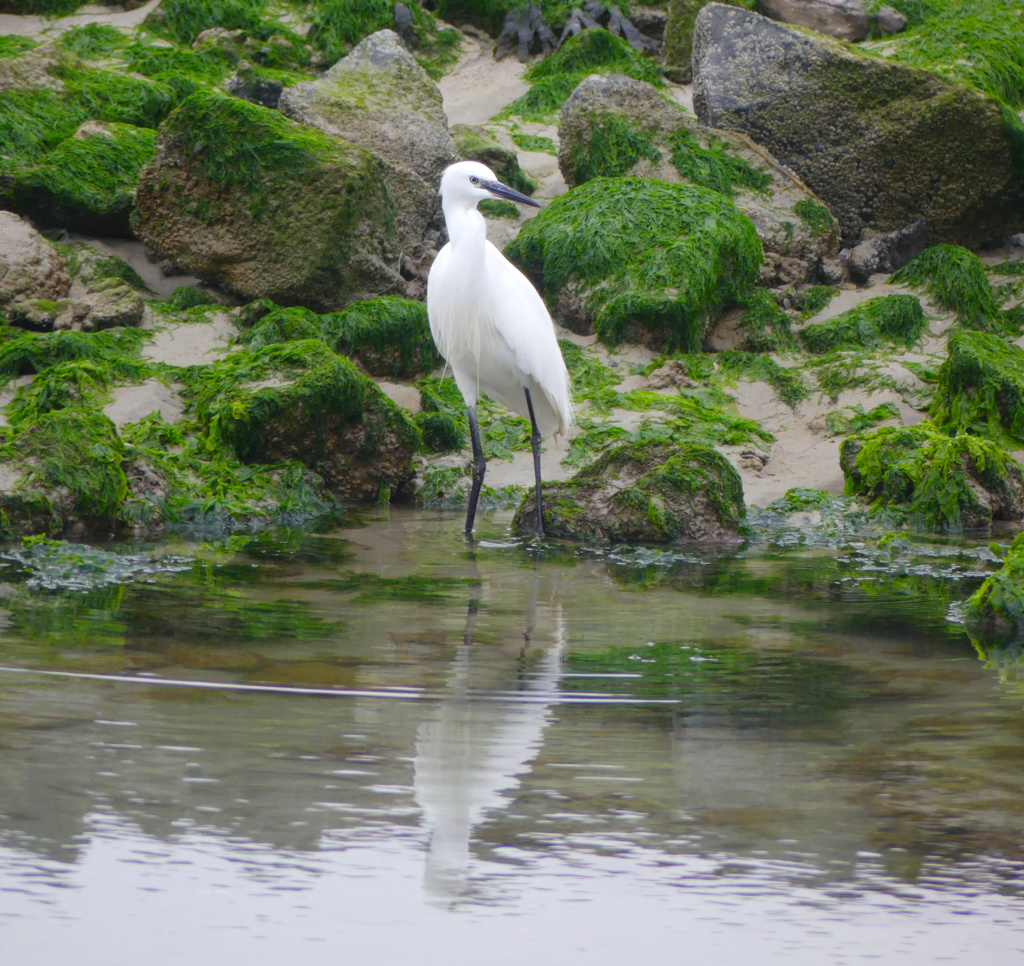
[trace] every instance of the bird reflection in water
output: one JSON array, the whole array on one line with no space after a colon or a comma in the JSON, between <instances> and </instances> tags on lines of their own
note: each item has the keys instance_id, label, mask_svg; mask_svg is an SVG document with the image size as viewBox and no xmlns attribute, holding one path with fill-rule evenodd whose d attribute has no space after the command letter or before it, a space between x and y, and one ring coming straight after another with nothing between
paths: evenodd
<instances>
[{"instance_id":1,"label":"bird reflection in water","mask_svg":"<svg viewBox=\"0 0 1024 966\"><path fill-rule=\"evenodd\" d=\"M444 906L475 895L470 872L473 829L510 805L517 788L539 750L557 698L565 639L561 602L538 604L539 570L535 571L524 623L523 643L516 660L518 671L513 687L505 691L473 690L471 676L475 650L474 635L478 619L478 599L470 599L463 637L437 706L418 727L414 764L414 794L429 832L424 881L428 897ZM544 649L540 661L527 663L535 648Z\"/></svg>"}]
</instances>

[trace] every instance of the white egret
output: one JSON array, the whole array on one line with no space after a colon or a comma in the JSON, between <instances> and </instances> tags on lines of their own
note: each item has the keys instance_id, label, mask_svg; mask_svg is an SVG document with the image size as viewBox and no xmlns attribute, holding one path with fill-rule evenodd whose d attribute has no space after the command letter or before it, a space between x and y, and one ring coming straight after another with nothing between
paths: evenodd
<instances>
[{"instance_id":1,"label":"white egret","mask_svg":"<svg viewBox=\"0 0 1024 966\"><path fill-rule=\"evenodd\" d=\"M505 199L537 207L539 203L500 182L488 167L472 160L450 165L442 175L439 191L450 241L440 251L428 274L427 305L432 334L438 349L450 367L468 410L473 456L472 484L465 530L471 534L486 466L483 454L476 406L481 392L530 421L535 481L537 535L543 535L541 495L540 446L542 438L567 431L572 419L570 380L545 303L530 282L486 238L485 220L475 207L483 199Z\"/></svg>"}]
</instances>

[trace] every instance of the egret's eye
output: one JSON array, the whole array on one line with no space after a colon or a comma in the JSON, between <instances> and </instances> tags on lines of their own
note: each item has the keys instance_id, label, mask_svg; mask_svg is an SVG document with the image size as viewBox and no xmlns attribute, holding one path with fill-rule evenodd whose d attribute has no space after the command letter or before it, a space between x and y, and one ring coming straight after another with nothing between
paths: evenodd
<instances>
[{"instance_id":1,"label":"egret's eye","mask_svg":"<svg viewBox=\"0 0 1024 966\"><path fill-rule=\"evenodd\" d=\"M479 184L480 180L479 178L475 176L471 176L470 180L471 184L475 185Z\"/></svg>"}]
</instances>

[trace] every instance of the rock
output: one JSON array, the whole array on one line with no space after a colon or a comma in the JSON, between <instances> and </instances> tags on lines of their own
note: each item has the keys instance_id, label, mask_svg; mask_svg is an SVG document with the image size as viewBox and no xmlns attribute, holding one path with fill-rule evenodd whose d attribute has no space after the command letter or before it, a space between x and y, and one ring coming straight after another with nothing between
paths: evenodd
<instances>
[{"instance_id":1,"label":"rock","mask_svg":"<svg viewBox=\"0 0 1024 966\"><path fill-rule=\"evenodd\" d=\"M781 257L766 260L766 284L788 284L781 277L803 282L821 259L838 255L838 225L806 186L745 136L696 124L683 110L665 100L653 85L619 74L590 76L581 82L562 108L559 131L559 167L570 188L596 176L642 175L676 183L695 183L728 195L753 222L764 251ZM800 266L781 259L800 259Z\"/></svg>"},{"instance_id":2,"label":"rock","mask_svg":"<svg viewBox=\"0 0 1024 966\"><path fill-rule=\"evenodd\" d=\"M390 176L382 160L360 147L289 120L274 111L225 95L204 91L193 94L161 125L154 160L142 171L133 219L136 235L158 255L208 283L221 287L247 301L267 297L280 304L303 304L324 312L341 308L351 302L402 286L393 220L394 202L386 187Z\"/></svg>"},{"instance_id":3,"label":"rock","mask_svg":"<svg viewBox=\"0 0 1024 966\"><path fill-rule=\"evenodd\" d=\"M284 86L281 81L260 76L247 61L241 61L238 66L234 75L227 81L226 86L227 91L235 96L272 109L277 109Z\"/></svg>"},{"instance_id":4,"label":"rock","mask_svg":"<svg viewBox=\"0 0 1024 966\"><path fill-rule=\"evenodd\" d=\"M1024 639L1024 534L1017 534L1004 560L1001 569L989 575L968 601L965 613L965 625L972 636L979 637L988 644L1004 645Z\"/></svg>"},{"instance_id":5,"label":"rock","mask_svg":"<svg viewBox=\"0 0 1024 966\"><path fill-rule=\"evenodd\" d=\"M765 259L760 271L760 285L770 288L793 286L809 281L813 276L813 268L806 261L796 258L783 256L773 252L765 251Z\"/></svg>"},{"instance_id":6,"label":"rock","mask_svg":"<svg viewBox=\"0 0 1024 966\"><path fill-rule=\"evenodd\" d=\"M31 89L57 91L63 90L64 85L59 75L62 67L69 60L69 55L59 45L50 43L41 45L13 56L0 57L0 93L15 90Z\"/></svg>"},{"instance_id":7,"label":"rock","mask_svg":"<svg viewBox=\"0 0 1024 966\"><path fill-rule=\"evenodd\" d=\"M30 331L44 332L53 330L56 319L67 312L74 303L72 300L65 299L57 301L41 299L26 299L11 306L8 310L8 321L10 325Z\"/></svg>"},{"instance_id":8,"label":"rock","mask_svg":"<svg viewBox=\"0 0 1024 966\"><path fill-rule=\"evenodd\" d=\"M868 36L869 16L862 0L757 0L758 12L773 20L806 28L850 42L862 41Z\"/></svg>"},{"instance_id":9,"label":"rock","mask_svg":"<svg viewBox=\"0 0 1024 966\"><path fill-rule=\"evenodd\" d=\"M701 10L710 0L668 0L664 36L664 58L667 76L674 82L688 84L692 79L691 61L692 51L692 37L695 20ZM737 0L737 6L742 4Z\"/></svg>"},{"instance_id":10,"label":"rock","mask_svg":"<svg viewBox=\"0 0 1024 966\"><path fill-rule=\"evenodd\" d=\"M840 447L840 465L847 481L847 492L868 497L874 505L897 509L911 526L946 532L986 527L994 520L1019 521L1024 513L1024 474L1020 465L994 442L970 435L947 436L927 422L910 427L886 427L845 438Z\"/></svg>"},{"instance_id":11,"label":"rock","mask_svg":"<svg viewBox=\"0 0 1024 966\"><path fill-rule=\"evenodd\" d=\"M60 300L70 292L72 280L59 254L34 228L14 213L0 210L0 311L9 309L14 303L28 299Z\"/></svg>"},{"instance_id":12,"label":"rock","mask_svg":"<svg viewBox=\"0 0 1024 966\"><path fill-rule=\"evenodd\" d=\"M154 155L155 131L126 124L88 120L37 163L22 170L15 179L12 192L16 209L44 227L59 227L92 235L130 237L129 215L134 202L136 185L142 168Z\"/></svg>"},{"instance_id":13,"label":"rock","mask_svg":"<svg viewBox=\"0 0 1024 966\"><path fill-rule=\"evenodd\" d=\"M385 161L386 178L395 207L394 217L403 251L415 257L427 231L444 227L437 190L441 172L458 159L443 107L441 92L392 30L382 30L370 35L316 81L300 83L282 92L279 109L287 117L364 148Z\"/></svg>"},{"instance_id":14,"label":"rock","mask_svg":"<svg viewBox=\"0 0 1024 966\"><path fill-rule=\"evenodd\" d=\"M412 457L419 438L415 427L402 411L349 361L318 341L304 340L238 352L205 368L195 407L196 420L232 449L243 462L268 464L297 460L320 475L330 493L339 500L376 500L389 497L412 479Z\"/></svg>"},{"instance_id":15,"label":"rock","mask_svg":"<svg viewBox=\"0 0 1024 966\"><path fill-rule=\"evenodd\" d=\"M1024 350L996 334L969 330L958 326L951 331L947 346L948 356L939 369L932 410L932 418L946 433L974 432L997 437L1008 436L1024 444Z\"/></svg>"},{"instance_id":16,"label":"rock","mask_svg":"<svg viewBox=\"0 0 1024 966\"><path fill-rule=\"evenodd\" d=\"M491 168L502 182L518 190L532 195L534 187L520 166L516 151L505 147L495 139L481 126L457 124L452 127L452 136L459 156L464 160L477 160Z\"/></svg>"},{"instance_id":17,"label":"rock","mask_svg":"<svg viewBox=\"0 0 1024 966\"><path fill-rule=\"evenodd\" d=\"M110 419L93 411L66 408L43 413L8 437L0 450L0 528L7 538L16 534L43 533L53 536L78 529L111 531L116 527L118 511L127 491L126 477L121 467L124 445Z\"/></svg>"},{"instance_id":18,"label":"rock","mask_svg":"<svg viewBox=\"0 0 1024 966\"><path fill-rule=\"evenodd\" d=\"M746 133L801 178L839 220L845 245L857 244L867 229L882 232L898 230L922 217L928 220L932 242L957 241L969 247L1000 239L1018 228L1024 216L1024 194L1016 171L1014 147L998 102L965 85L952 83L931 72L872 57L737 8L711 3L700 12L694 30L694 106L701 122Z\"/></svg>"},{"instance_id":19,"label":"rock","mask_svg":"<svg viewBox=\"0 0 1024 966\"><path fill-rule=\"evenodd\" d=\"M898 231L880 234L860 243L852 249L847 263L851 277L856 282L863 284L875 273L891 273L907 264L911 259L925 249L928 243L928 222L922 218Z\"/></svg>"},{"instance_id":20,"label":"rock","mask_svg":"<svg viewBox=\"0 0 1024 966\"><path fill-rule=\"evenodd\" d=\"M108 278L94 282L86 296L76 301L83 304L86 309L79 326L85 331L104 329L120 326L131 327L137 326L141 323L145 307L144 299L130 286L118 278ZM62 328L59 318L54 328Z\"/></svg>"},{"instance_id":21,"label":"rock","mask_svg":"<svg viewBox=\"0 0 1024 966\"><path fill-rule=\"evenodd\" d=\"M839 258L824 258L819 262L818 269L818 280L820 284L831 286L838 286L842 284L846 277L846 273L845 262Z\"/></svg>"},{"instance_id":22,"label":"rock","mask_svg":"<svg viewBox=\"0 0 1024 966\"><path fill-rule=\"evenodd\" d=\"M878 9L876 16L876 21L880 32L884 35L891 35L900 32L906 28L908 21L907 17L892 7L888 6L883 6Z\"/></svg>"},{"instance_id":23,"label":"rock","mask_svg":"<svg viewBox=\"0 0 1024 966\"><path fill-rule=\"evenodd\" d=\"M724 457L711 448L694 444L627 444L607 451L565 483L547 484L544 490L544 526L548 536L600 541L666 543L689 541L718 542L735 540L745 511L740 477ZM513 519L513 531L519 535L535 532L536 505L531 494L524 499Z\"/></svg>"},{"instance_id":24,"label":"rock","mask_svg":"<svg viewBox=\"0 0 1024 966\"><path fill-rule=\"evenodd\" d=\"M892 294L864 300L845 312L822 321L805 326L798 334L808 350L815 353L825 353L836 349L849 348L859 349L886 344L897 344L908 348L918 342L927 327L927 321L920 302L915 296L907 294Z\"/></svg>"},{"instance_id":25,"label":"rock","mask_svg":"<svg viewBox=\"0 0 1024 966\"><path fill-rule=\"evenodd\" d=\"M708 326L728 303L741 301L755 286L762 258L761 247L751 222L723 195L689 184L672 184L649 178L594 178L552 201L525 225L504 254L532 278L562 324L582 335L594 331L608 346L635 341L660 351L699 351Z\"/></svg>"}]
</instances>

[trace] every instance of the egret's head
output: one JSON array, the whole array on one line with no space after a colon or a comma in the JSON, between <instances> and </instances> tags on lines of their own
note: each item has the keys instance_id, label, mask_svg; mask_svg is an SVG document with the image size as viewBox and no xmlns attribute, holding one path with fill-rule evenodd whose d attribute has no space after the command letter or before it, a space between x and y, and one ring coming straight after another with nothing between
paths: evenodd
<instances>
[{"instance_id":1,"label":"egret's head","mask_svg":"<svg viewBox=\"0 0 1024 966\"><path fill-rule=\"evenodd\" d=\"M462 161L448 167L442 174L439 192L445 205L464 204L467 208L476 206L479 201L487 199L508 200L536 207L541 207L538 202L500 182L487 166L477 161Z\"/></svg>"}]
</instances>

